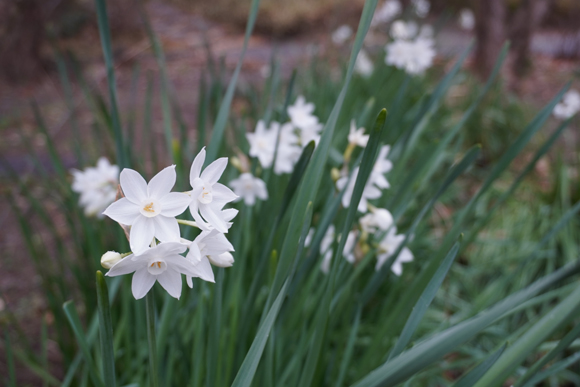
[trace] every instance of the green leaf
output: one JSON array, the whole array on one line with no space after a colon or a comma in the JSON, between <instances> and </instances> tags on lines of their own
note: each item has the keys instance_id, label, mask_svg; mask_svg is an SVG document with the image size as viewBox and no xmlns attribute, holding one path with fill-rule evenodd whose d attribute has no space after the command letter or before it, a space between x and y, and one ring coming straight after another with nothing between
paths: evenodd
<instances>
[{"instance_id":1,"label":"green leaf","mask_svg":"<svg viewBox=\"0 0 580 387\"><path fill-rule=\"evenodd\" d=\"M567 368L572 365L577 363L580 359L580 352L576 352L576 353L561 361L556 363L547 369L539 373L527 382L523 387L533 387L539 385L537 384L553 375Z\"/></svg>"},{"instance_id":2,"label":"green leaf","mask_svg":"<svg viewBox=\"0 0 580 387\"><path fill-rule=\"evenodd\" d=\"M489 356L482 362L474 368L461 377L452 387L472 387L489 369L498 359L504 351L508 343L504 343L501 347Z\"/></svg>"},{"instance_id":3,"label":"green leaf","mask_svg":"<svg viewBox=\"0 0 580 387\"><path fill-rule=\"evenodd\" d=\"M404 349L410 341L424 315L434 298L449 270L458 252L460 245L458 241L452 248L428 284L414 307L412 312L407 321L398 339L389 356L389 360L399 355Z\"/></svg>"},{"instance_id":4,"label":"green leaf","mask_svg":"<svg viewBox=\"0 0 580 387\"><path fill-rule=\"evenodd\" d=\"M108 289L103 274L99 271L96 272L97 293L98 307L99 323L101 350L103 369L103 378L104 382L107 387L115 387L116 383L115 374L115 361L113 343L113 333L111 315L108 294Z\"/></svg>"}]
</instances>

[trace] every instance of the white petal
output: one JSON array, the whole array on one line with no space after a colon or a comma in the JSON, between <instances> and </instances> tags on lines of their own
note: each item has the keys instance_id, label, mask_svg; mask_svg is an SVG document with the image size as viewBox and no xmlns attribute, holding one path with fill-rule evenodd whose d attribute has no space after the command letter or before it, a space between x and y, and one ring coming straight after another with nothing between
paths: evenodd
<instances>
[{"instance_id":1,"label":"white petal","mask_svg":"<svg viewBox=\"0 0 580 387\"><path fill-rule=\"evenodd\" d=\"M173 297L179 299L181 294L182 288L182 281L181 274L171 268L167 268L167 270L157 276L157 280L166 291Z\"/></svg>"},{"instance_id":2,"label":"white petal","mask_svg":"<svg viewBox=\"0 0 580 387\"><path fill-rule=\"evenodd\" d=\"M215 184L219 179L227 166L228 160L227 156L216 160L209 165L205 168L201 175L201 179L207 183L211 185Z\"/></svg>"},{"instance_id":3,"label":"white petal","mask_svg":"<svg viewBox=\"0 0 580 387\"><path fill-rule=\"evenodd\" d=\"M409 262L413 261L414 258L412 252L406 247L404 247L397 258L397 262Z\"/></svg>"},{"instance_id":4,"label":"white petal","mask_svg":"<svg viewBox=\"0 0 580 387\"><path fill-rule=\"evenodd\" d=\"M138 255L144 252L148 248L152 241L155 234L155 226L153 218L147 218L143 216L139 216L131 227L130 236L130 243L131 249L134 254Z\"/></svg>"},{"instance_id":5,"label":"white petal","mask_svg":"<svg viewBox=\"0 0 580 387\"><path fill-rule=\"evenodd\" d=\"M216 183L212 186L213 200L225 201L226 203L235 200L238 196L230 189L226 186L222 184L218 183Z\"/></svg>"},{"instance_id":6,"label":"white petal","mask_svg":"<svg viewBox=\"0 0 580 387\"><path fill-rule=\"evenodd\" d=\"M214 275L212 270L211 265L207 257L203 257L200 263L194 266L193 270L196 274L196 276L206 281L215 283Z\"/></svg>"},{"instance_id":7,"label":"white petal","mask_svg":"<svg viewBox=\"0 0 580 387\"><path fill-rule=\"evenodd\" d=\"M391 267L392 272L396 275L399 276L401 275L403 270L402 263L400 262L394 262L392 266Z\"/></svg>"},{"instance_id":8,"label":"white petal","mask_svg":"<svg viewBox=\"0 0 580 387\"><path fill-rule=\"evenodd\" d=\"M252 206L255 204L256 198L253 192L248 192L244 197L244 203L248 206Z\"/></svg>"},{"instance_id":9,"label":"white petal","mask_svg":"<svg viewBox=\"0 0 580 387\"><path fill-rule=\"evenodd\" d=\"M155 237L162 242L179 242L180 235L180 231L179 226L177 220L173 217L168 217L161 215L159 215L149 219L153 220L155 227Z\"/></svg>"},{"instance_id":10,"label":"white petal","mask_svg":"<svg viewBox=\"0 0 580 387\"><path fill-rule=\"evenodd\" d=\"M143 177L137 172L131 169L125 168L120 175L120 184L124 194L130 201L138 205L140 205L147 197L147 184Z\"/></svg>"},{"instance_id":11,"label":"white petal","mask_svg":"<svg viewBox=\"0 0 580 387\"><path fill-rule=\"evenodd\" d=\"M177 241L175 242L168 242L159 244L152 249L156 255L166 256L177 255L177 256L182 253L187 249L187 246L181 243L181 241Z\"/></svg>"},{"instance_id":12,"label":"white petal","mask_svg":"<svg viewBox=\"0 0 580 387\"><path fill-rule=\"evenodd\" d=\"M148 193L148 197L159 200L168 194L171 190L175 184L176 180L176 176L175 165L173 165L165 168L154 176L150 181L147 188Z\"/></svg>"},{"instance_id":13,"label":"white petal","mask_svg":"<svg viewBox=\"0 0 580 387\"><path fill-rule=\"evenodd\" d=\"M139 206L126 198L122 198L117 201L111 204L103 213L115 221L125 225L132 225L140 215Z\"/></svg>"},{"instance_id":14,"label":"white petal","mask_svg":"<svg viewBox=\"0 0 580 387\"><path fill-rule=\"evenodd\" d=\"M265 182L260 179L255 179L255 184L256 184L255 188L255 192L258 198L262 200L267 200L268 198L268 194Z\"/></svg>"},{"instance_id":15,"label":"white petal","mask_svg":"<svg viewBox=\"0 0 580 387\"><path fill-rule=\"evenodd\" d=\"M202 230L209 230L209 226L199 213L199 203L197 199L191 202L189 207L190 211L190 212L196 223Z\"/></svg>"},{"instance_id":16,"label":"white petal","mask_svg":"<svg viewBox=\"0 0 580 387\"><path fill-rule=\"evenodd\" d=\"M219 231L223 233L227 233L228 229L226 223L219 214L216 214L213 209L209 206L204 204L200 204L199 208L201 214L206 220L209 223Z\"/></svg>"},{"instance_id":17,"label":"white petal","mask_svg":"<svg viewBox=\"0 0 580 387\"><path fill-rule=\"evenodd\" d=\"M187 208L192 200L190 196L186 194L182 193L175 192L171 192L163 197L159 200L161 207L161 215L170 217L174 217L179 215L183 213Z\"/></svg>"},{"instance_id":18,"label":"white petal","mask_svg":"<svg viewBox=\"0 0 580 387\"><path fill-rule=\"evenodd\" d=\"M198 153L198 154L195 158L192 164L190 171L190 183L193 187L193 181L198 178L200 177L201 170L203 166L205 159L206 154L205 147Z\"/></svg>"},{"instance_id":19,"label":"white petal","mask_svg":"<svg viewBox=\"0 0 580 387\"><path fill-rule=\"evenodd\" d=\"M224 220L224 221L228 222L232 220L238 213L239 211L236 209L230 208L232 209L226 209L222 211L221 210L221 215Z\"/></svg>"},{"instance_id":20,"label":"white petal","mask_svg":"<svg viewBox=\"0 0 580 387\"><path fill-rule=\"evenodd\" d=\"M124 275L136 271L144 266L144 261L132 261L133 256L129 255L121 260L111 267L111 268L106 274L106 276L111 276L111 277L115 276Z\"/></svg>"},{"instance_id":21,"label":"white petal","mask_svg":"<svg viewBox=\"0 0 580 387\"><path fill-rule=\"evenodd\" d=\"M226 252L216 256L211 256L209 257L211 264L212 264L219 267L229 267L233 266L234 260L234 258L232 254L228 252Z\"/></svg>"},{"instance_id":22,"label":"white petal","mask_svg":"<svg viewBox=\"0 0 580 387\"><path fill-rule=\"evenodd\" d=\"M144 297L152 287L156 280L155 276L151 275L148 271L146 267L145 267L136 271L132 279L132 292L135 299L140 299Z\"/></svg>"}]
</instances>

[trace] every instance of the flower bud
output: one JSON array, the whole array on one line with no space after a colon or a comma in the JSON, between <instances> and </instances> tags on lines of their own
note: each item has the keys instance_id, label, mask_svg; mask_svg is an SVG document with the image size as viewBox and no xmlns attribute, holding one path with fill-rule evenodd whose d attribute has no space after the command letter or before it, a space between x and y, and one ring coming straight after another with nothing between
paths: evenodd
<instances>
[{"instance_id":1,"label":"flower bud","mask_svg":"<svg viewBox=\"0 0 580 387\"><path fill-rule=\"evenodd\" d=\"M233 266L234 260L233 256L230 252L226 252L216 256L214 255L208 256L208 257L210 261L214 266L223 267L229 267Z\"/></svg>"},{"instance_id":2,"label":"flower bud","mask_svg":"<svg viewBox=\"0 0 580 387\"><path fill-rule=\"evenodd\" d=\"M109 251L102 255L101 260L101 266L107 269L109 269L118 262L122 259L122 255L120 253L113 251Z\"/></svg>"},{"instance_id":3,"label":"flower bud","mask_svg":"<svg viewBox=\"0 0 580 387\"><path fill-rule=\"evenodd\" d=\"M336 168L332 168L331 171L331 177L334 182L336 182L341 176L340 171Z\"/></svg>"}]
</instances>

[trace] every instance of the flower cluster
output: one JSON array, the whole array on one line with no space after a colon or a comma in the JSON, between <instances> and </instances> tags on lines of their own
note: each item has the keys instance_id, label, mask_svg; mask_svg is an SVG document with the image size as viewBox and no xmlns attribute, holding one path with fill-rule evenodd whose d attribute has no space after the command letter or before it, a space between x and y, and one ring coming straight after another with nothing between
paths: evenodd
<instances>
[{"instance_id":1,"label":"flower cluster","mask_svg":"<svg viewBox=\"0 0 580 387\"><path fill-rule=\"evenodd\" d=\"M318 143L323 126L313 113L315 106L311 103L307 103L303 96L299 96L294 104L288 107L287 111L290 121L282 124L272 121L268 128L263 121L259 121L254 132L246 134L250 147L249 155L258 158L262 167L269 168L274 164L274 173L279 175L292 172L295 164L299 158L303 148L311 141Z\"/></svg>"},{"instance_id":2,"label":"flower cluster","mask_svg":"<svg viewBox=\"0 0 580 387\"><path fill-rule=\"evenodd\" d=\"M87 216L93 216L102 217L102 211L115 200L119 178L119 167L115 165L111 165L106 158L102 157L98 161L96 167L91 167L87 168L83 171L75 170L70 171L73 177L72 190L80 194L79 203Z\"/></svg>"},{"instance_id":3,"label":"flower cluster","mask_svg":"<svg viewBox=\"0 0 580 387\"><path fill-rule=\"evenodd\" d=\"M567 119L573 116L580 111L580 93L575 90L569 90L563 97L561 102L556 105L553 110L554 116L559 119Z\"/></svg>"},{"instance_id":4,"label":"flower cluster","mask_svg":"<svg viewBox=\"0 0 580 387\"><path fill-rule=\"evenodd\" d=\"M404 70L409 74L414 75L419 75L424 73L426 69L432 66L435 54L433 35L433 30L428 24L419 29L415 23L398 20L392 24L390 33L395 40L385 46L386 54L385 63Z\"/></svg>"},{"instance_id":5,"label":"flower cluster","mask_svg":"<svg viewBox=\"0 0 580 387\"><path fill-rule=\"evenodd\" d=\"M127 231L132 252L124 255L113 252L106 253L102 258L102 264L109 269L108 276L115 276L133 273L132 287L133 295L137 299L144 297L156 281L174 298L180 298L182 283L181 274L185 274L189 287L193 286L191 279L197 277L207 281L214 282L211 264L222 267L230 267L234 261L231 253L234 249L225 236L232 224L231 220L238 214L236 209L223 209L227 203L235 201L239 197L227 187L218 182L228 163L228 158L221 158L213 162L203 169L206 152L203 148L193 161L190 171L190 179L191 190L186 192L171 192L176 182L175 166L170 166L162 170L147 183L139 173L131 169L124 169L120 176L120 184L124 197L106 207L104 214L117 222ZM202 232L192 241L181 238L179 223L200 228ZM195 222L176 219L188 208Z\"/></svg>"},{"instance_id":6,"label":"flower cluster","mask_svg":"<svg viewBox=\"0 0 580 387\"><path fill-rule=\"evenodd\" d=\"M379 199L383 193L390 185L385 176L394 166L388 158L390 146L386 145L380 148L379 154L363 191L357 210L364 214L359 219L355 229L350 231L347 236L342 254L346 261L355 265L374 246L377 253L377 262L375 267L377 271L400 249L391 266L392 272L399 277L402 273L403 263L413 261L413 254L407 247L401 246L405 239L405 235L398 234L393 217L387 209L374 207L368 201L374 199ZM365 128L358 128L353 119L348 136L348 144L344 154L345 163L336 183L338 191L343 190L342 203L346 209L350 204L358 171L358 166L349 175L348 168L351 154L356 147L366 147L369 137L365 133ZM322 238L319 251L323 258L320 267L323 273L328 273L333 253L333 243L342 236L335 234L335 227L331 224ZM315 230L311 229L305 245L309 245Z\"/></svg>"},{"instance_id":7,"label":"flower cluster","mask_svg":"<svg viewBox=\"0 0 580 387\"><path fill-rule=\"evenodd\" d=\"M468 31L472 30L475 26L475 17L473 11L467 8L463 9L462 9L459 15L459 24L461 28Z\"/></svg>"}]
</instances>

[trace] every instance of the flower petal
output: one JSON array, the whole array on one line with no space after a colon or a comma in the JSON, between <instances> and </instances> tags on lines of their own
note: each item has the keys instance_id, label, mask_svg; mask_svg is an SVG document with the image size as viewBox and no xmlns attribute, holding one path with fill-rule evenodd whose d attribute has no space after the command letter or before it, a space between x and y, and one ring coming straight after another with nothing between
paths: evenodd
<instances>
[{"instance_id":1,"label":"flower petal","mask_svg":"<svg viewBox=\"0 0 580 387\"><path fill-rule=\"evenodd\" d=\"M148 271L146 267L145 267L136 271L132 279L132 292L135 299L140 299L144 297L152 287L156 280L156 276L151 275Z\"/></svg>"},{"instance_id":2,"label":"flower petal","mask_svg":"<svg viewBox=\"0 0 580 387\"><path fill-rule=\"evenodd\" d=\"M175 184L176 180L176 176L175 165L173 165L165 168L154 176L150 181L147 188L148 197L160 200L169 193Z\"/></svg>"},{"instance_id":3,"label":"flower petal","mask_svg":"<svg viewBox=\"0 0 580 387\"><path fill-rule=\"evenodd\" d=\"M185 211L189 205L192 199L189 195L182 193L174 192L170 192L159 200L161 207L161 215L170 217L174 217L179 215Z\"/></svg>"},{"instance_id":4,"label":"flower petal","mask_svg":"<svg viewBox=\"0 0 580 387\"><path fill-rule=\"evenodd\" d=\"M193 181L198 178L200 177L201 171L202 168L204 163L206 154L205 147L202 148L202 149L195 158L192 164L190 171L190 183L193 188Z\"/></svg>"},{"instance_id":5,"label":"flower petal","mask_svg":"<svg viewBox=\"0 0 580 387\"><path fill-rule=\"evenodd\" d=\"M193 271L196 275L198 277L206 281L215 283L214 275L212 270L211 265L207 257L202 257L202 259L200 263L194 266Z\"/></svg>"},{"instance_id":6,"label":"flower petal","mask_svg":"<svg viewBox=\"0 0 580 387\"><path fill-rule=\"evenodd\" d=\"M111 267L111 269L105 275L110 277L128 274L133 272L143 267L144 265L143 261L132 261L132 255L129 255L121 260Z\"/></svg>"},{"instance_id":7,"label":"flower petal","mask_svg":"<svg viewBox=\"0 0 580 387\"><path fill-rule=\"evenodd\" d=\"M139 206L126 198L122 198L117 201L113 203L102 213L117 222L126 225L132 225L140 215Z\"/></svg>"},{"instance_id":8,"label":"flower petal","mask_svg":"<svg viewBox=\"0 0 580 387\"><path fill-rule=\"evenodd\" d=\"M147 184L144 178L137 172L131 169L124 168L120 175L120 184L124 194L128 200L138 205L140 205L147 197Z\"/></svg>"},{"instance_id":9,"label":"flower petal","mask_svg":"<svg viewBox=\"0 0 580 387\"><path fill-rule=\"evenodd\" d=\"M146 251L152 241L155 234L155 226L153 218L147 218L143 216L139 216L131 227L130 236L130 246L132 251L136 256Z\"/></svg>"},{"instance_id":10,"label":"flower petal","mask_svg":"<svg viewBox=\"0 0 580 387\"><path fill-rule=\"evenodd\" d=\"M201 175L201 179L207 183L211 185L215 184L219 179L223 173L227 165L228 161L228 157L224 157L216 160L209 165L205 168Z\"/></svg>"},{"instance_id":11,"label":"flower petal","mask_svg":"<svg viewBox=\"0 0 580 387\"><path fill-rule=\"evenodd\" d=\"M152 218L155 226L155 230L154 235L162 242L179 242L180 235L180 231L178 223L176 219L172 217L168 217L161 215L159 215Z\"/></svg>"},{"instance_id":12,"label":"flower petal","mask_svg":"<svg viewBox=\"0 0 580 387\"><path fill-rule=\"evenodd\" d=\"M238 198L238 194L237 196L231 189L224 185L219 183L215 183L212 187L213 200L217 200L225 202L230 202Z\"/></svg>"},{"instance_id":13,"label":"flower petal","mask_svg":"<svg viewBox=\"0 0 580 387\"><path fill-rule=\"evenodd\" d=\"M226 223L220 215L215 212L210 206L203 204L199 205L200 212L207 222L211 224L214 228L223 233L227 233L228 229Z\"/></svg>"},{"instance_id":14,"label":"flower petal","mask_svg":"<svg viewBox=\"0 0 580 387\"><path fill-rule=\"evenodd\" d=\"M182 281L181 274L171 268L167 268L164 272L157 276L157 280L166 291L174 298L179 299L181 294L182 288Z\"/></svg>"}]
</instances>

